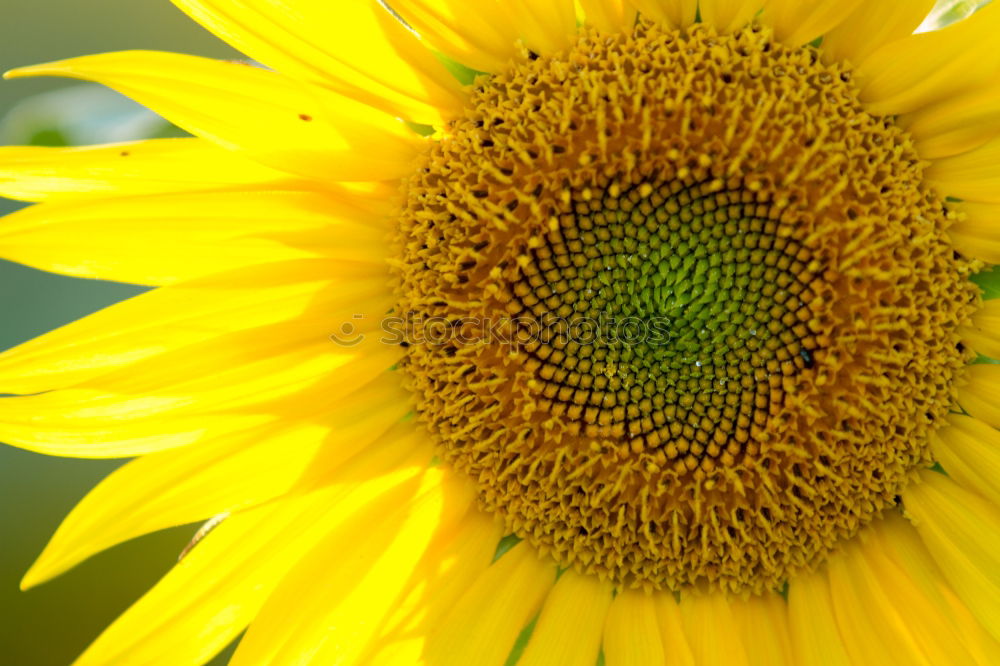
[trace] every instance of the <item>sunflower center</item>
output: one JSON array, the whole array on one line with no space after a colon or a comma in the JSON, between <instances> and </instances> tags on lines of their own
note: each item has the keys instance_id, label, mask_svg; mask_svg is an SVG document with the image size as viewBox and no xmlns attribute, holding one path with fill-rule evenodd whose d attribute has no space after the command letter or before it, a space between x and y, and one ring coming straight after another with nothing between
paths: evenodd
<instances>
[{"instance_id":1,"label":"sunflower center","mask_svg":"<svg viewBox=\"0 0 1000 666\"><path fill-rule=\"evenodd\" d=\"M735 590L775 589L798 570L809 567L889 506L915 468L929 464L928 435L953 404L955 379L968 359L956 331L977 305L968 263L953 251L944 232L952 216L923 185L919 161L905 133L862 109L846 69L823 64L814 48L786 48L757 27L722 37L699 25L682 34L644 25L616 37L584 32L574 49L554 57L532 57L506 72L478 79L467 116L451 125L407 183L398 233L398 310L406 315L408 355L403 365L417 398L418 412L446 461L476 481L482 505L558 562L629 584L676 590L690 585Z\"/></svg>"}]
</instances>

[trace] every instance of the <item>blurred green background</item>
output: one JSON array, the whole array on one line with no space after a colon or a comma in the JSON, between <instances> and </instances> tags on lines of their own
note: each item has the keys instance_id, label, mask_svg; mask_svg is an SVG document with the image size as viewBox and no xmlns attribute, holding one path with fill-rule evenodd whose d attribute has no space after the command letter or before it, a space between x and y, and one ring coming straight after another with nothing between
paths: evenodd
<instances>
[{"instance_id":1,"label":"blurred green background","mask_svg":"<svg viewBox=\"0 0 1000 666\"><path fill-rule=\"evenodd\" d=\"M0 664L15 666L61 666L70 663L96 635L169 568L196 528L189 526L153 535L106 552L58 579L27 592L18 591L18 581L65 514L87 490L120 463L113 461L89 461L49 458L0 445ZM234 53L190 20L166 0L3 0L0 28L0 69L103 51L138 48L161 49L232 58ZM58 78L0 82L0 143L34 142L51 145L66 141L80 143L95 139L120 140L165 132L161 121L97 87ZM0 260L0 349L5 349L143 290L133 286L55 276ZM16 203L0 199L0 214L16 210ZM83 122L66 124L65 114L83 117Z\"/></svg>"}]
</instances>

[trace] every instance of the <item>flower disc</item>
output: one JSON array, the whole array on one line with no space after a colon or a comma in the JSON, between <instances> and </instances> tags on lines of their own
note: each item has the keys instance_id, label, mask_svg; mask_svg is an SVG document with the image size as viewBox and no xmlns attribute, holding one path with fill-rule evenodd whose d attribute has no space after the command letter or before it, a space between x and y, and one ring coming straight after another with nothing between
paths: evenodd
<instances>
[{"instance_id":1,"label":"flower disc","mask_svg":"<svg viewBox=\"0 0 1000 666\"><path fill-rule=\"evenodd\" d=\"M502 74L478 78L471 108L430 149L406 187L397 241L399 310L408 320L404 369L418 397L418 413L439 445L440 457L475 480L483 507L501 516L508 528L560 562L628 584L677 590L686 586L757 591L779 587L794 571L807 568L893 503L915 468L929 464L928 436L953 405L956 378L968 359L957 333L977 305L978 295L967 279L972 264L954 252L944 232L951 220L941 200L922 184L921 166L908 137L890 121L864 112L846 69L821 63L815 48L787 48L756 26L724 37L699 24L684 34L643 24L632 33L612 37L587 31L572 50L552 57L531 57Z\"/></svg>"}]
</instances>

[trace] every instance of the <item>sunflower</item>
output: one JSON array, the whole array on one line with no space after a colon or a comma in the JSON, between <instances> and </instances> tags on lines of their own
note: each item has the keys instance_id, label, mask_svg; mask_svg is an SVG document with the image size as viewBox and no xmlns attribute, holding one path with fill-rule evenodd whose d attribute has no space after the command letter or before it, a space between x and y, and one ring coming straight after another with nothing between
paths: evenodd
<instances>
[{"instance_id":1,"label":"sunflower","mask_svg":"<svg viewBox=\"0 0 1000 666\"><path fill-rule=\"evenodd\" d=\"M33 452L88 458L134 457L78 503L23 580L31 587L124 540L167 527L208 520L176 566L79 657L82 664L201 664L246 631L231 663L465 666L998 664L1000 652L1000 367L982 360L1000 356L1000 301L983 301L973 275L1000 258L999 2L943 30L913 34L935 4L929 0L507 0L280 1L174 0L190 16L254 60L251 64L148 51L106 53L13 70L7 76L65 76L100 82L138 100L194 136L78 148L7 147L0 150L0 194L35 203L0 222L2 255L48 271L158 287L4 353L0 363L0 439Z\"/></svg>"}]
</instances>

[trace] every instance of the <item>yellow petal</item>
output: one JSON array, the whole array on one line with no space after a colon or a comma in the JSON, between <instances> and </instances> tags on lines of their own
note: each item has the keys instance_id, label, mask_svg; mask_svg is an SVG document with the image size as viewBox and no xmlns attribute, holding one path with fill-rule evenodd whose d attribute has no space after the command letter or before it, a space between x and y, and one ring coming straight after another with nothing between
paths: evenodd
<instances>
[{"instance_id":1,"label":"yellow petal","mask_svg":"<svg viewBox=\"0 0 1000 666\"><path fill-rule=\"evenodd\" d=\"M948 417L949 425L939 431L932 439L934 455L950 477L960 484L1000 506L1000 432L978 420L964 415L953 414Z\"/></svg>"},{"instance_id":2,"label":"yellow petal","mask_svg":"<svg viewBox=\"0 0 1000 666\"><path fill-rule=\"evenodd\" d=\"M386 623L381 636L375 641L363 663L372 666L390 666L401 663L420 664L428 637L437 627L443 617L451 610L461 597L490 567L503 532L501 523L489 514L473 509L464 518L450 539L443 540L427 551L420 566L408 585L405 599Z\"/></svg>"},{"instance_id":3,"label":"yellow petal","mask_svg":"<svg viewBox=\"0 0 1000 666\"><path fill-rule=\"evenodd\" d=\"M577 32L576 12L574 0L507 0L506 7L526 46L533 51L545 55L551 55L567 48L575 41Z\"/></svg>"},{"instance_id":4,"label":"yellow petal","mask_svg":"<svg viewBox=\"0 0 1000 666\"><path fill-rule=\"evenodd\" d=\"M1000 203L1000 138L994 138L975 149L958 155L933 161L925 171L925 180L943 195L979 202Z\"/></svg>"},{"instance_id":5,"label":"yellow petal","mask_svg":"<svg viewBox=\"0 0 1000 666\"><path fill-rule=\"evenodd\" d=\"M656 596L669 593L662 592L648 593L641 590L623 590L615 597L608 612L604 633L603 649L607 666L667 666L659 624Z\"/></svg>"},{"instance_id":6,"label":"yellow petal","mask_svg":"<svg viewBox=\"0 0 1000 666\"><path fill-rule=\"evenodd\" d=\"M579 0L585 16L585 21L599 30L611 34L615 34L626 30L630 30L635 23L636 17L636 10L625 0Z\"/></svg>"},{"instance_id":7,"label":"yellow petal","mask_svg":"<svg viewBox=\"0 0 1000 666\"><path fill-rule=\"evenodd\" d=\"M399 360L401 348L382 344L373 337L347 351L323 339L310 345L298 340L290 343L295 351L258 358L254 355L231 368L211 369L208 375L191 376L198 371L198 357L189 360L183 353L176 360L169 353L155 360L148 369L137 363L133 380L130 370L100 378L109 388L69 388L31 396L0 398L0 441L41 453L91 458L128 457L178 447L283 420L313 415L332 402L361 388ZM203 358L218 361L214 355Z\"/></svg>"},{"instance_id":8,"label":"yellow petal","mask_svg":"<svg viewBox=\"0 0 1000 666\"><path fill-rule=\"evenodd\" d=\"M680 608L683 625L695 663L699 666L748 666L747 654L728 600L724 593L713 593L707 594L689 593L681 595Z\"/></svg>"},{"instance_id":9,"label":"yellow petal","mask_svg":"<svg viewBox=\"0 0 1000 666\"><path fill-rule=\"evenodd\" d=\"M763 0L700 0L699 5L700 16L703 22L716 28L719 32L726 33L732 32L741 28L750 22L757 14L763 6Z\"/></svg>"},{"instance_id":10,"label":"yellow petal","mask_svg":"<svg viewBox=\"0 0 1000 666\"><path fill-rule=\"evenodd\" d=\"M912 483L903 491L903 500L907 515L912 518L921 537L955 592L994 638L1000 640L1000 510L996 505L965 489L942 474L928 471L921 474L922 483Z\"/></svg>"},{"instance_id":11,"label":"yellow petal","mask_svg":"<svg viewBox=\"0 0 1000 666\"><path fill-rule=\"evenodd\" d=\"M893 601L880 586L879 580L865 561L861 546L857 537L845 546L843 551L828 559L830 588L837 622L846 648L854 663L862 664L891 663L903 663L918 666L933 666L924 652L914 639Z\"/></svg>"},{"instance_id":12,"label":"yellow petal","mask_svg":"<svg viewBox=\"0 0 1000 666\"><path fill-rule=\"evenodd\" d=\"M861 4L861 0L767 0L763 13L760 18L761 23L772 27L776 37L788 45L797 47L809 43L835 28Z\"/></svg>"},{"instance_id":13,"label":"yellow petal","mask_svg":"<svg viewBox=\"0 0 1000 666\"><path fill-rule=\"evenodd\" d=\"M288 493L313 488L401 420L411 407L398 378L387 372L384 377L313 422L306 421L275 425L189 447L149 454L120 467L92 490L67 516L22 582L23 587L33 586L59 574L96 553L126 540L161 529L203 520L218 514L240 511ZM400 426L384 437L397 439L412 431L413 425Z\"/></svg>"},{"instance_id":14,"label":"yellow petal","mask_svg":"<svg viewBox=\"0 0 1000 666\"><path fill-rule=\"evenodd\" d=\"M229 517L207 535L164 578L107 629L74 665L141 664L152 666L201 665L233 639L256 616L263 602L288 570L321 539L350 522L359 522L359 513L370 521L373 511L389 511L410 499L416 491L422 467L413 465L413 456L402 462L394 450L393 457L374 457L353 466L341 484L315 493L270 504Z\"/></svg>"},{"instance_id":15,"label":"yellow petal","mask_svg":"<svg viewBox=\"0 0 1000 666\"><path fill-rule=\"evenodd\" d=\"M1000 134L1000 85L991 85L948 98L931 106L919 109L901 118L899 122L915 140L920 154L924 159L935 160L960 154L978 148Z\"/></svg>"},{"instance_id":16,"label":"yellow petal","mask_svg":"<svg viewBox=\"0 0 1000 666\"><path fill-rule=\"evenodd\" d=\"M235 666L250 664L270 664L275 666L306 663L356 665L385 618L402 598L407 583L427 549L439 540L449 538L473 503L472 488L465 479L436 468L426 471L415 499L388 510L366 507L320 542L281 582L254 620L231 662Z\"/></svg>"},{"instance_id":17,"label":"yellow petal","mask_svg":"<svg viewBox=\"0 0 1000 666\"><path fill-rule=\"evenodd\" d=\"M683 620L679 604L675 600L672 594L659 594L655 598L658 620L664 655L668 666L695 666L695 661L684 628Z\"/></svg>"},{"instance_id":18,"label":"yellow petal","mask_svg":"<svg viewBox=\"0 0 1000 666\"><path fill-rule=\"evenodd\" d=\"M179 564L103 632L99 638L74 662L74 666L141 663L151 666L176 666L180 664L201 664L210 660L239 634L255 615L268 591L301 553L303 536L294 544L279 544L273 537L287 526L272 509L229 518L217 527Z\"/></svg>"},{"instance_id":19,"label":"yellow petal","mask_svg":"<svg viewBox=\"0 0 1000 666\"><path fill-rule=\"evenodd\" d=\"M428 640L425 658L427 664L435 666L503 666L522 630L538 611L555 580L556 569L553 564L540 561L531 547L521 542L495 562L457 602Z\"/></svg>"},{"instance_id":20,"label":"yellow petal","mask_svg":"<svg viewBox=\"0 0 1000 666\"><path fill-rule=\"evenodd\" d=\"M402 349L381 334L382 316L393 304L393 296L385 290L364 303L352 298L341 300L334 311L313 309L293 319L266 326L240 330L193 345L172 350L89 379L73 388L102 390L112 394L134 397L153 396L181 400L196 396L201 405L190 404L191 412L206 408L207 403L218 400L230 410L268 403L273 407L280 407L279 397L290 396L294 390L302 390L298 406L305 408L305 402L315 389L329 390L328 401L348 394L360 385L363 377L371 379L398 360ZM335 341L329 330L337 321L358 321L355 330L357 337L348 343ZM350 371L359 372L357 384L331 385L324 372L341 373L343 367L354 364ZM346 316L347 308L363 313L364 317ZM199 367L206 376L198 376ZM178 404L186 411L189 406Z\"/></svg>"},{"instance_id":21,"label":"yellow petal","mask_svg":"<svg viewBox=\"0 0 1000 666\"><path fill-rule=\"evenodd\" d=\"M968 367L965 372L966 385L959 390L959 404L970 415L996 428L1000 426L1000 406L997 402L997 397L1000 393L1000 366L989 364L976 364Z\"/></svg>"},{"instance_id":22,"label":"yellow petal","mask_svg":"<svg viewBox=\"0 0 1000 666\"><path fill-rule=\"evenodd\" d=\"M432 47L449 57L477 71L495 73L504 70L511 60L521 57L516 43L519 38L516 26L505 3L494 0L483 0L473 3L463 0L395 0L391 5Z\"/></svg>"},{"instance_id":23,"label":"yellow petal","mask_svg":"<svg viewBox=\"0 0 1000 666\"><path fill-rule=\"evenodd\" d=\"M780 594L771 592L761 595L755 595L746 600L735 599L730 601L730 607L739 629L743 644L746 650L748 666L792 666L797 664L792 653L788 605Z\"/></svg>"},{"instance_id":24,"label":"yellow petal","mask_svg":"<svg viewBox=\"0 0 1000 666\"><path fill-rule=\"evenodd\" d=\"M862 63L866 57L883 45L912 34L927 16L937 0L870 0L856 7L853 12L845 16L839 25L825 34L820 48L829 61L848 61L855 65Z\"/></svg>"},{"instance_id":25,"label":"yellow petal","mask_svg":"<svg viewBox=\"0 0 1000 666\"><path fill-rule=\"evenodd\" d=\"M900 568L886 552L879 539L869 538L861 544L861 556L864 561L857 564L866 568L872 580L877 581L878 590L870 589L867 595L880 598L878 602L869 605L870 612L885 612L888 605L897 616L902 626L900 633L905 632L907 642L912 644L912 650L920 654L932 665L949 664L960 665L974 663L973 656L965 647L961 633L952 621L951 612L939 595L926 593L915 577L932 573L911 571L918 563L910 563L909 570ZM902 525L905 521L898 514L888 517L889 526L884 522L873 525L873 530L893 531L894 526L912 530L912 526ZM883 606L882 598L887 606Z\"/></svg>"},{"instance_id":26,"label":"yellow petal","mask_svg":"<svg viewBox=\"0 0 1000 666\"><path fill-rule=\"evenodd\" d=\"M591 576L567 570L559 579L546 600L533 633L518 664L522 666L550 666L555 663L564 666L592 666L596 663L601 645L602 632L612 598L612 587L610 583Z\"/></svg>"},{"instance_id":27,"label":"yellow petal","mask_svg":"<svg viewBox=\"0 0 1000 666\"><path fill-rule=\"evenodd\" d=\"M158 429L133 427L123 432L121 426L102 430L88 423L86 429L75 424L93 416L80 406L95 399L93 392L61 392L59 401L18 398L0 398L0 439L13 446L48 455L87 458L130 457L183 446L233 433L249 431L255 427L271 423L274 419L264 415L242 414L219 415L209 418L202 416L172 419L170 424ZM143 402L136 400L117 406L122 414L129 408L137 412L144 406ZM104 422L113 423L118 419L114 415L102 414ZM144 403L158 406L162 403L150 398ZM62 414L76 406L76 413Z\"/></svg>"},{"instance_id":28,"label":"yellow petal","mask_svg":"<svg viewBox=\"0 0 1000 666\"><path fill-rule=\"evenodd\" d=\"M135 99L186 130L280 170L319 180L390 180L406 174L422 141L399 120L351 99L313 86L306 86L280 74L250 65L170 53L147 51L129 51L81 57L9 71L8 77L63 76L99 82Z\"/></svg>"},{"instance_id":29,"label":"yellow petal","mask_svg":"<svg viewBox=\"0 0 1000 666\"><path fill-rule=\"evenodd\" d=\"M70 200L180 192L272 189L277 190L308 189L316 186L313 182L295 178L281 171L273 170L198 138L174 138L82 147L0 146L0 196L28 201Z\"/></svg>"},{"instance_id":30,"label":"yellow petal","mask_svg":"<svg viewBox=\"0 0 1000 666\"><path fill-rule=\"evenodd\" d=\"M333 3L323 0L302 0L295 2L267 0L174 0L175 4L208 29L249 56L292 77L316 82L370 105L415 122L438 125L462 112L464 95L458 83L426 47L376 0L355 0Z\"/></svg>"},{"instance_id":31,"label":"yellow petal","mask_svg":"<svg viewBox=\"0 0 1000 666\"><path fill-rule=\"evenodd\" d=\"M389 254L383 227L362 224L369 216L332 196L306 192L219 192L118 198L108 200L42 204L29 207L0 219L0 254L4 258L60 274L150 285L166 284L250 265L312 257L324 257L378 263Z\"/></svg>"},{"instance_id":32,"label":"yellow petal","mask_svg":"<svg viewBox=\"0 0 1000 666\"><path fill-rule=\"evenodd\" d=\"M962 334L963 342L980 354L993 358L1000 358L1000 301L993 299L985 301L980 309L973 315L971 325L962 328Z\"/></svg>"},{"instance_id":33,"label":"yellow petal","mask_svg":"<svg viewBox=\"0 0 1000 666\"><path fill-rule=\"evenodd\" d=\"M336 330L337 315L351 317L354 313L382 314L370 309L388 297L387 274L383 268L328 260L296 260L237 269L146 292L81 319L0 354L0 392L29 394L70 386L145 359L238 332L300 319L317 318L324 312L328 318L326 333Z\"/></svg>"},{"instance_id":34,"label":"yellow petal","mask_svg":"<svg viewBox=\"0 0 1000 666\"><path fill-rule=\"evenodd\" d=\"M800 666L853 666L845 649L834 614L827 571L800 574L789 584L788 601L789 622L794 654L794 663Z\"/></svg>"},{"instance_id":35,"label":"yellow petal","mask_svg":"<svg viewBox=\"0 0 1000 666\"><path fill-rule=\"evenodd\" d=\"M890 512L874 529L872 543L869 548L875 550L901 572L908 584L915 586L922 597L912 604L896 603L904 613L920 612L917 617L906 619L914 627L919 639L934 641L942 639L953 641L962 648L957 650L948 649L949 659L966 656L967 662L989 666L1000 663L1000 643L989 634L954 593L912 525L897 512ZM895 592L889 592L902 602L902 597Z\"/></svg>"},{"instance_id":36,"label":"yellow petal","mask_svg":"<svg viewBox=\"0 0 1000 666\"><path fill-rule=\"evenodd\" d=\"M1000 205L987 203L967 202L949 203L949 207L959 211L965 218L957 222L946 231L958 251L967 256L994 264L1000 264Z\"/></svg>"},{"instance_id":37,"label":"yellow petal","mask_svg":"<svg viewBox=\"0 0 1000 666\"><path fill-rule=\"evenodd\" d=\"M678 28L686 28L695 22L698 0L628 0L641 14L652 20L662 22L671 27Z\"/></svg>"},{"instance_id":38,"label":"yellow petal","mask_svg":"<svg viewBox=\"0 0 1000 666\"><path fill-rule=\"evenodd\" d=\"M994 48L993 40L1000 26L1000 6L992 4L986 6L971 17L941 30L916 34L886 44L875 51L857 68L856 73L861 89L861 98L869 112L881 115L908 113L980 86L992 77L1000 66L1000 50Z\"/></svg>"}]
</instances>

